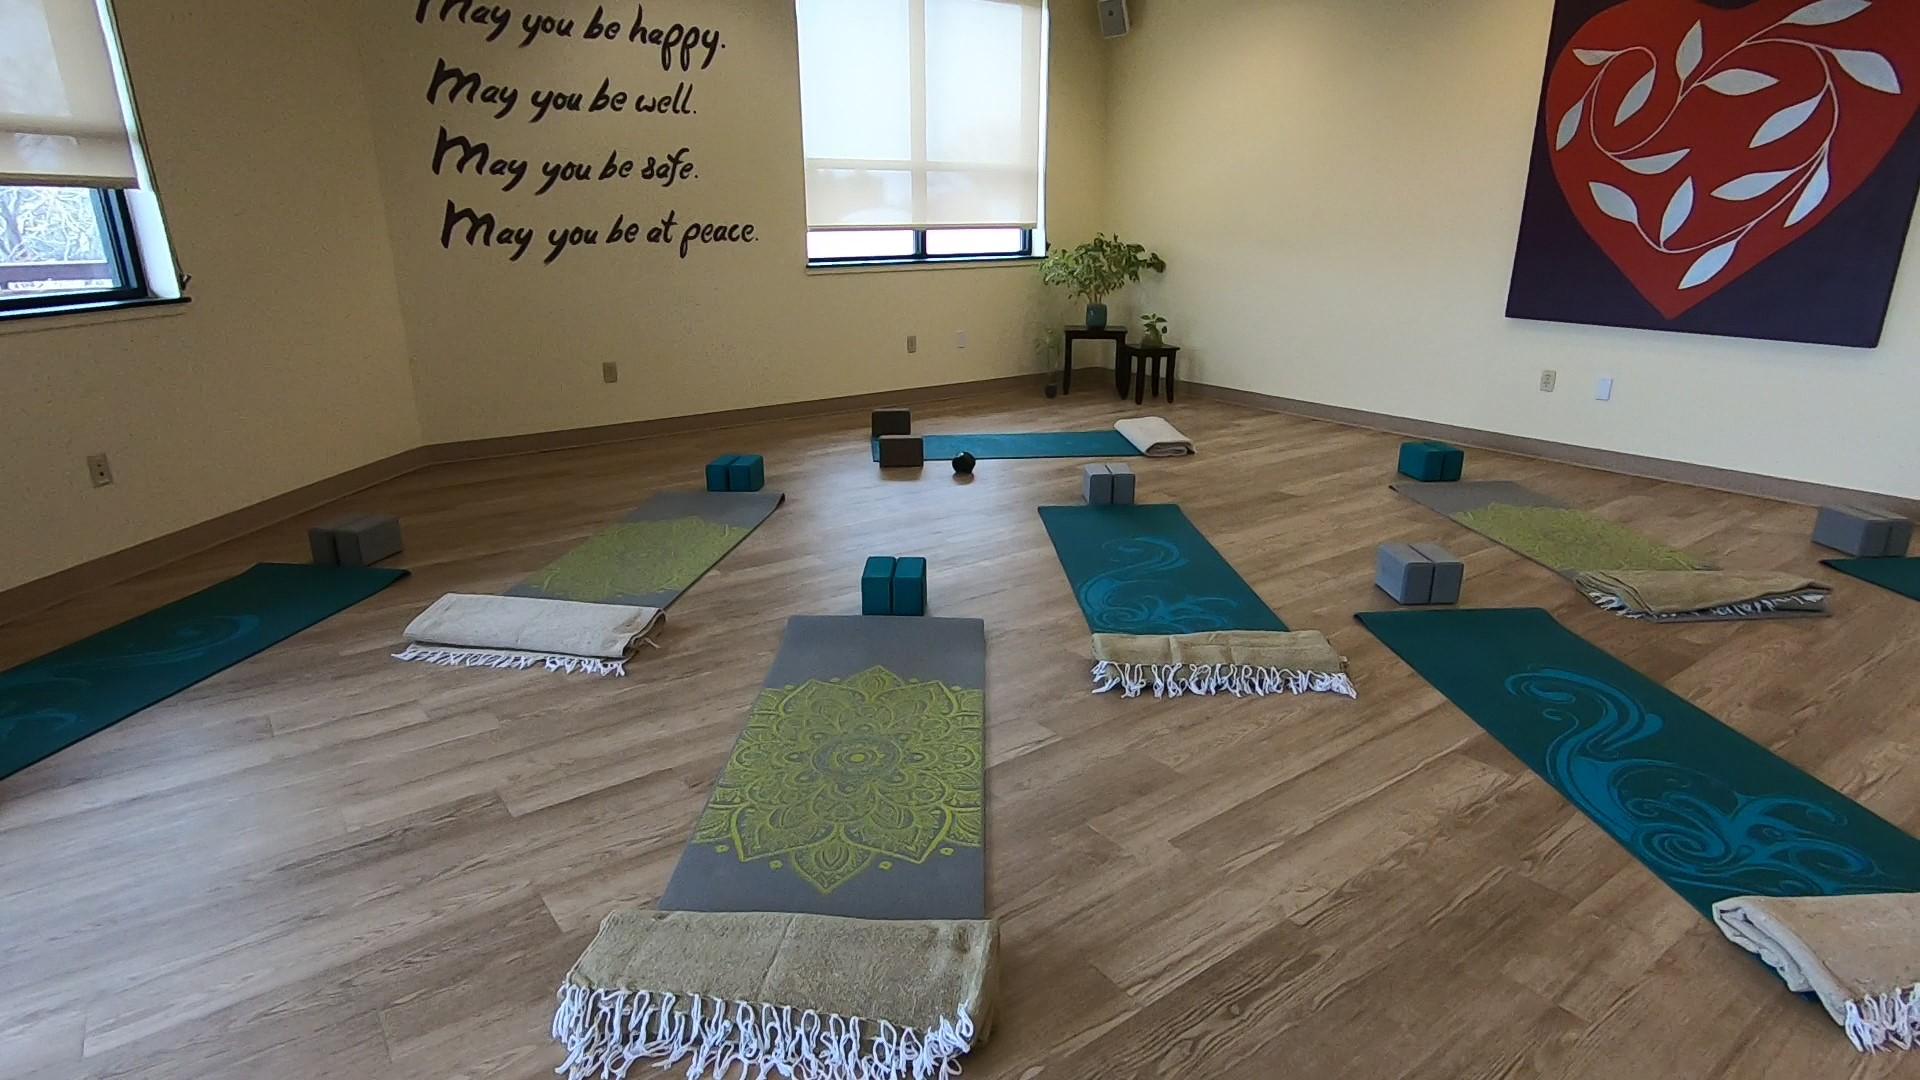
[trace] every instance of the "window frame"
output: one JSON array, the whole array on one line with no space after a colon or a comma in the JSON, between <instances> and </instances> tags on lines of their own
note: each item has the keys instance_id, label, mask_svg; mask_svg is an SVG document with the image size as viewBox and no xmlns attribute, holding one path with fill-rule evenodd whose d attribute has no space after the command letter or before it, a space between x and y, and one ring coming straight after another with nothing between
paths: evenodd
<instances>
[{"instance_id":1,"label":"window frame","mask_svg":"<svg viewBox=\"0 0 1920 1080\"><path fill-rule=\"evenodd\" d=\"M120 190L93 189L91 193L102 228L105 253L121 285L110 289L79 291L38 290L22 292L15 295L0 291L0 320L38 315L62 314L75 309L89 310L104 307L117 307L153 301L156 297L149 286L132 216L125 192Z\"/></svg>"},{"instance_id":2,"label":"window frame","mask_svg":"<svg viewBox=\"0 0 1920 1080\"><path fill-rule=\"evenodd\" d=\"M973 253L928 254L927 235L933 228L897 226L876 226L871 229L807 229L808 234L819 232L851 233L866 232L912 232L914 236L914 254L898 256L849 256L818 258L808 257L807 268L824 268L878 266L907 266L1030 261L1043 257L1037 249L1039 229L1014 226L974 226L979 229L1019 229L1022 235L1021 249L1013 252L1002 251Z\"/></svg>"}]
</instances>

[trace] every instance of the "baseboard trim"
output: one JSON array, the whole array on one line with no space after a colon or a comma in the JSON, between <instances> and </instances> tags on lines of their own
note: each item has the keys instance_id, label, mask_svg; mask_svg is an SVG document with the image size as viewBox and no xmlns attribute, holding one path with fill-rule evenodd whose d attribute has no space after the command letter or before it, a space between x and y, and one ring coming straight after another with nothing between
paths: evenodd
<instances>
[{"instance_id":1,"label":"baseboard trim","mask_svg":"<svg viewBox=\"0 0 1920 1080\"><path fill-rule=\"evenodd\" d=\"M1436 439L1467 446L1669 482L1811 506L1863 501L1912 517L1920 517L1920 501L1879 493L1519 436L1217 386L1182 381L1181 392L1265 411L1287 414L1417 438Z\"/></svg>"},{"instance_id":2,"label":"baseboard trim","mask_svg":"<svg viewBox=\"0 0 1920 1080\"><path fill-rule=\"evenodd\" d=\"M556 431L432 444L407 450L35 580L0 592L0 626L83 594L118 583L326 505L331 502L428 466L619 443L698 430L715 430L771 421L855 411L886 405L913 405L1040 385L1042 374L1026 374L997 378Z\"/></svg>"}]
</instances>

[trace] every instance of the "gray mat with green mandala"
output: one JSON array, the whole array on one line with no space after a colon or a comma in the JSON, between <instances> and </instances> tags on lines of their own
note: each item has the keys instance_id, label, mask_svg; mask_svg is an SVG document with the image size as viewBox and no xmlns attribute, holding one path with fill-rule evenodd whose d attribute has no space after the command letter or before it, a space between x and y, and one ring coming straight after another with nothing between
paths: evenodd
<instances>
[{"instance_id":1,"label":"gray mat with green mandala","mask_svg":"<svg viewBox=\"0 0 1920 1080\"><path fill-rule=\"evenodd\" d=\"M939 1076L985 1037L992 1021L997 939L984 896L984 626L979 620L875 617L800 617L790 620L778 655L657 910L614 911L560 989L554 1034L569 1050L563 1073L593 1077L646 1060L687 1065L693 1075L744 1066L748 1074L901 1077Z\"/></svg>"}]
</instances>

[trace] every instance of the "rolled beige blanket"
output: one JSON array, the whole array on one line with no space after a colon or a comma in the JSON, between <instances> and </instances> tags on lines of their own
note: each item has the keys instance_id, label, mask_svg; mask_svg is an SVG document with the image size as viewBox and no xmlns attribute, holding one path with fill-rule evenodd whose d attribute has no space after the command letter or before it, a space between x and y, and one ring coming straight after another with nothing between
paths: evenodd
<instances>
[{"instance_id":1,"label":"rolled beige blanket","mask_svg":"<svg viewBox=\"0 0 1920 1080\"><path fill-rule=\"evenodd\" d=\"M691 1076L796 1076L840 1080L911 1080L954 1075L959 1058L986 1040L992 1021L997 985L997 929L991 921L890 921L779 913L718 913L629 909L610 914L559 990L552 1035L569 1053L559 1071L571 1079L626 1075L639 1062L685 1067Z\"/></svg>"},{"instance_id":2,"label":"rolled beige blanket","mask_svg":"<svg viewBox=\"0 0 1920 1080\"><path fill-rule=\"evenodd\" d=\"M1330 692L1356 697L1343 658L1319 631L1220 631L1180 635L1141 635L1100 633L1093 636L1095 694L1120 689L1125 697L1135 697L1150 687L1156 697L1222 693L1262 695L1284 693Z\"/></svg>"},{"instance_id":3,"label":"rolled beige blanket","mask_svg":"<svg viewBox=\"0 0 1920 1080\"><path fill-rule=\"evenodd\" d=\"M1162 417L1144 417L1117 421L1114 428L1147 457L1191 456L1195 451L1193 443Z\"/></svg>"},{"instance_id":4,"label":"rolled beige blanket","mask_svg":"<svg viewBox=\"0 0 1920 1080\"><path fill-rule=\"evenodd\" d=\"M1595 603L1626 614L1647 617L1675 616L1701 613L1755 615L1823 612L1830 588L1791 573L1703 570L1622 570L1577 572L1573 579Z\"/></svg>"},{"instance_id":5,"label":"rolled beige blanket","mask_svg":"<svg viewBox=\"0 0 1920 1080\"><path fill-rule=\"evenodd\" d=\"M1762 957L1795 992L1813 992L1858 1050L1911 1049L1920 1044L1920 894L1892 893L1849 896L1786 898L1743 896L1717 902L1712 909L1716 925L1734 943Z\"/></svg>"},{"instance_id":6,"label":"rolled beige blanket","mask_svg":"<svg viewBox=\"0 0 1920 1080\"><path fill-rule=\"evenodd\" d=\"M454 666L523 669L543 664L548 670L623 677L627 657L665 621L662 612L656 608L523 597L454 593L442 597L411 622L404 632L409 644L394 659Z\"/></svg>"}]
</instances>

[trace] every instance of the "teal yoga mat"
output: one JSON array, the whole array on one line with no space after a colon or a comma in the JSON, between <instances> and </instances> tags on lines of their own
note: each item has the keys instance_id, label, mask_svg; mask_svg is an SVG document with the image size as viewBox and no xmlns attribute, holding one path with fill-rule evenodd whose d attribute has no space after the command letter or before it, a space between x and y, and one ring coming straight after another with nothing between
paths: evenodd
<instances>
[{"instance_id":1,"label":"teal yoga mat","mask_svg":"<svg viewBox=\"0 0 1920 1080\"><path fill-rule=\"evenodd\" d=\"M1716 901L1742 895L1813 896L1920 891L1920 841L1582 639L1540 609L1489 609L1434 612L1376 612L1357 615L1365 627L1705 916Z\"/></svg>"},{"instance_id":2,"label":"teal yoga mat","mask_svg":"<svg viewBox=\"0 0 1920 1080\"><path fill-rule=\"evenodd\" d=\"M1914 600L1920 600L1920 558L1856 558L1823 560L1823 564L1845 574L1876 585Z\"/></svg>"},{"instance_id":3,"label":"teal yoga mat","mask_svg":"<svg viewBox=\"0 0 1920 1080\"><path fill-rule=\"evenodd\" d=\"M923 435L925 460L950 460L965 451L980 460L1011 459L1134 457L1142 456L1140 450L1114 429L1092 431L995 434ZM879 461L878 441L874 440L871 447L872 460Z\"/></svg>"},{"instance_id":4,"label":"teal yoga mat","mask_svg":"<svg viewBox=\"0 0 1920 1080\"><path fill-rule=\"evenodd\" d=\"M1094 633L1179 634L1224 630L1287 630L1285 625L1174 504L1040 507L1039 512L1090 627Z\"/></svg>"},{"instance_id":5,"label":"teal yoga mat","mask_svg":"<svg viewBox=\"0 0 1920 1080\"><path fill-rule=\"evenodd\" d=\"M225 581L0 674L0 778L11 775L303 630L381 591L407 574L406 570L261 564Z\"/></svg>"}]
</instances>

